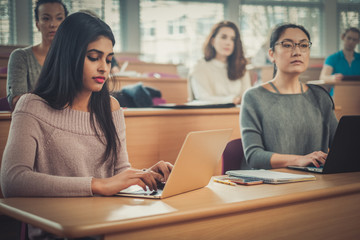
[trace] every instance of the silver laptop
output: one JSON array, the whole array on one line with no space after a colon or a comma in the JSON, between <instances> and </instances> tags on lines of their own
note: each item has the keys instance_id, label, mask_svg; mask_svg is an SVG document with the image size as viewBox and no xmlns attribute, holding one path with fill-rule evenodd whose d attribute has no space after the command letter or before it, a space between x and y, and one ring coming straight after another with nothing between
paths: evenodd
<instances>
[{"instance_id":1,"label":"silver laptop","mask_svg":"<svg viewBox=\"0 0 360 240\"><path fill-rule=\"evenodd\" d=\"M115 195L120 196L125 196L160 199L183 193L204 187L209 183L209 181L214 174L226 145L230 138L233 130L231 129L224 129L220 130L198 131L188 133L181 149L179 153L171 173L162 191L160 188L156 191L144 191L140 186L135 185L123 190Z\"/></svg>"},{"instance_id":2,"label":"silver laptop","mask_svg":"<svg viewBox=\"0 0 360 240\"><path fill-rule=\"evenodd\" d=\"M360 157L359 152L360 146L360 142L359 138L360 134L360 116L343 116L340 120L336 130L335 135L326 160L324 165L318 168L311 166L299 167L301 166L288 166L288 168L318 173L327 174L334 173L351 172L355 172L360 171Z\"/></svg>"}]
</instances>

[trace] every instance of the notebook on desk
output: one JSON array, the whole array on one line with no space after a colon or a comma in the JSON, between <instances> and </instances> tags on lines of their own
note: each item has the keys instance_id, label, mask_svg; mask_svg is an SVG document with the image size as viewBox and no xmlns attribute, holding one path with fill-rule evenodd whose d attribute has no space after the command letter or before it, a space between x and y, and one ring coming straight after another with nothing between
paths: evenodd
<instances>
[{"instance_id":1,"label":"notebook on desk","mask_svg":"<svg viewBox=\"0 0 360 240\"><path fill-rule=\"evenodd\" d=\"M204 187L209 183L209 181L214 174L226 145L229 140L233 130L231 129L224 129L222 130L214 130L190 132L186 137L175 163L171 173L163 189L164 190L158 189L158 191L145 191L137 185L132 186L116 194L118 196L125 196L136 197L161 199Z\"/></svg>"},{"instance_id":2,"label":"notebook on desk","mask_svg":"<svg viewBox=\"0 0 360 240\"><path fill-rule=\"evenodd\" d=\"M311 175L286 173L282 172L260 169L258 170L230 170L226 172L227 175L232 177L236 177L241 179L250 180L261 180L265 183L277 184L286 183L316 180L315 176Z\"/></svg>"},{"instance_id":3,"label":"notebook on desk","mask_svg":"<svg viewBox=\"0 0 360 240\"><path fill-rule=\"evenodd\" d=\"M324 165L319 168L314 167L310 167L288 166L288 168L325 174L332 173L353 172L360 171L360 115L358 116L343 116L340 120L334 136L333 142Z\"/></svg>"}]
</instances>

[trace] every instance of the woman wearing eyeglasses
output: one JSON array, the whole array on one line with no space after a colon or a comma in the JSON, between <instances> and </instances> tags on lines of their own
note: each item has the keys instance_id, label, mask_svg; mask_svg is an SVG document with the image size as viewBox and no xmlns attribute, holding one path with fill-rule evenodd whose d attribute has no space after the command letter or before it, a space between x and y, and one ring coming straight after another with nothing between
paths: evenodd
<instances>
[{"instance_id":1,"label":"woman wearing eyeglasses","mask_svg":"<svg viewBox=\"0 0 360 240\"><path fill-rule=\"evenodd\" d=\"M314 85L304 84L299 81L299 76L307 69L310 57L311 41L308 31L303 26L292 24L281 24L276 27L272 33L270 40L269 56L274 65L274 74L273 79L261 85L248 90L243 96L240 118L241 131L246 161L242 165L243 169L255 168L260 169L282 168L291 165L303 166L312 165L318 167L324 163L337 126L337 120L333 110L334 106L331 98L323 88Z\"/></svg>"}]
</instances>

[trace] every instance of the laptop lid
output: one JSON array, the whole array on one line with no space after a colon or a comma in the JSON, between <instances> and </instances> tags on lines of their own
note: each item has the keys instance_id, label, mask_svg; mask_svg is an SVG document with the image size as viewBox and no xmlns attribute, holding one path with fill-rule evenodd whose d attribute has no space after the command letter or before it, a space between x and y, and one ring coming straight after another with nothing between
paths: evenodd
<instances>
[{"instance_id":1,"label":"laptop lid","mask_svg":"<svg viewBox=\"0 0 360 240\"><path fill-rule=\"evenodd\" d=\"M324 166L321 168L309 167L289 166L289 168L294 169L307 171L327 174L332 173L353 172L360 171L360 156L359 152L360 148L360 116L343 116L340 120L336 130L332 144L326 160Z\"/></svg>"},{"instance_id":2,"label":"laptop lid","mask_svg":"<svg viewBox=\"0 0 360 240\"><path fill-rule=\"evenodd\" d=\"M323 168L323 173L330 173L353 172L360 171L360 156L359 152L360 148L360 115L356 116L343 116L340 120L331 146L325 164Z\"/></svg>"},{"instance_id":3,"label":"laptop lid","mask_svg":"<svg viewBox=\"0 0 360 240\"><path fill-rule=\"evenodd\" d=\"M188 133L176 160L173 168L163 190L156 193L149 191L145 192L138 186L131 186L130 192L126 189L115 195L122 196L140 197L151 198L165 198L190 191L204 187L208 184L211 178L214 174L226 145L230 138L233 130L231 129L224 129L220 130L198 131ZM137 191L133 189L137 187Z\"/></svg>"}]
</instances>

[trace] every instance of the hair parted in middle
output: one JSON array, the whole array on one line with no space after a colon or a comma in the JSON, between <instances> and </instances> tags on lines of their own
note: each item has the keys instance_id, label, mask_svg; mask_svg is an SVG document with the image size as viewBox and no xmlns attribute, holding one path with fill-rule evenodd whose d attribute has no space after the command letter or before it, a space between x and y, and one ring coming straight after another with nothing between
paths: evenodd
<instances>
[{"instance_id":1,"label":"hair parted in middle","mask_svg":"<svg viewBox=\"0 0 360 240\"><path fill-rule=\"evenodd\" d=\"M52 108L57 109L63 109L72 105L74 100L77 95L83 88L83 77L84 61L89 43L96 41L101 35L111 40L113 47L115 43L115 39L110 27L100 19L89 14L81 12L77 12L68 16L60 25L49 50L40 74L37 85L33 93L45 99ZM93 92L90 98L89 106L90 112L90 121L100 140L100 134L96 131L94 115L106 139L106 150L104 160L111 155L117 158L117 143L119 143L119 139L112 119L112 115L110 103L110 96L108 88L108 81L106 81L100 92Z\"/></svg>"},{"instance_id":2,"label":"hair parted in middle","mask_svg":"<svg viewBox=\"0 0 360 240\"><path fill-rule=\"evenodd\" d=\"M236 80L244 76L246 69L247 60L245 58L240 34L237 26L233 22L227 21L221 21L213 26L211 32L207 37L205 41L203 50L204 52L204 57L206 61L210 61L212 59L216 57L216 51L212 45L212 41L216 36L221 28L228 27L234 30L235 34L234 45L234 49L232 54L228 57L227 62L227 66L228 78L231 80Z\"/></svg>"},{"instance_id":3,"label":"hair parted in middle","mask_svg":"<svg viewBox=\"0 0 360 240\"><path fill-rule=\"evenodd\" d=\"M275 52L275 46L277 42L284 32L289 28L295 28L299 29L304 32L310 42L311 40L311 38L309 32L301 25L299 25L291 23L281 23L277 25L274 28L270 37L270 49ZM275 77L277 70L276 64L274 63L273 77Z\"/></svg>"},{"instance_id":4,"label":"hair parted in middle","mask_svg":"<svg viewBox=\"0 0 360 240\"><path fill-rule=\"evenodd\" d=\"M39 20L39 7L44 4L49 3L56 3L61 4L64 9L65 18L66 17L67 17L69 13L67 8L65 4L61 1L63 0L37 0L35 3L34 13L35 21L38 22Z\"/></svg>"}]
</instances>

